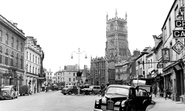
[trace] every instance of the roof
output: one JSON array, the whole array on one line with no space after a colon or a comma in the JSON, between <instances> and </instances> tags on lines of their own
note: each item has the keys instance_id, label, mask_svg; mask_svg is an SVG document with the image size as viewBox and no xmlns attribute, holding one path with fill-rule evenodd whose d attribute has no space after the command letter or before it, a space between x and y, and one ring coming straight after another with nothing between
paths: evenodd
<instances>
[{"instance_id":1,"label":"roof","mask_svg":"<svg viewBox=\"0 0 185 111\"><path fill-rule=\"evenodd\" d=\"M117 87L128 88L128 89L132 87L133 86L124 85L112 84L108 86L111 87Z\"/></svg>"},{"instance_id":2,"label":"roof","mask_svg":"<svg viewBox=\"0 0 185 111\"><path fill-rule=\"evenodd\" d=\"M173 10L175 3L176 5L177 0L174 0L174 1L170 9L168 14L162 27L161 29L162 31L164 27L168 19L168 18L170 15L172 11L172 8Z\"/></svg>"}]
</instances>

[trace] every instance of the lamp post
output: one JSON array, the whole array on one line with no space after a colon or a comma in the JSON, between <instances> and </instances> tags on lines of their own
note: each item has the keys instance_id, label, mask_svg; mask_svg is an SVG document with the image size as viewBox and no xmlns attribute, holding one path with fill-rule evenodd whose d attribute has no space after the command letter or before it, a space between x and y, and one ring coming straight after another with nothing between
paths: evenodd
<instances>
[{"instance_id":1,"label":"lamp post","mask_svg":"<svg viewBox=\"0 0 185 111\"><path fill-rule=\"evenodd\" d=\"M81 54L85 53L85 59L87 59L87 55L86 52L85 51L81 52L80 53L80 48L78 48L78 52L73 51L71 55L71 59L73 59L73 53L79 54L78 55L78 63L79 67L78 65L78 69L80 72L80 54Z\"/></svg>"},{"instance_id":2,"label":"lamp post","mask_svg":"<svg viewBox=\"0 0 185 111\"><path fill-rule=\"evenodd\" d=\"M78 52L73 51L71 55L71 59L73 59L73 53L79 54L78 55L78 72L80 72L80 54L81 54L85 53L85 59L87 59L87 55L86 52L85 51L81 52L80 53L80 48L78 48ZM81 76L77 76L77 80L78 80L77 86L79 86L81 78ZM80 89L78 87L78 94L80 94Z\"/></svg>"}]
</instances>

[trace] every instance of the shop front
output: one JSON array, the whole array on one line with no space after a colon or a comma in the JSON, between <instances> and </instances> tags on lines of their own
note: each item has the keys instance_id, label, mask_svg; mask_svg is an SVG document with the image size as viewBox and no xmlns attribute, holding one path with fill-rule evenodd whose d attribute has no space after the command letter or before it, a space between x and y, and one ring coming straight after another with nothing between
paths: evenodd
<instances>
[{"instance_id":1,"label":"shop front","mask_svg":"<svg viewBox=\"0 0 185 111\"><path fill-rule=\"evenodd\" d=\"M171 94L171 99L175 101L180 101L181 94L182 96L184 93L184 81L183 77L184 79L183 72L184 72L183 69L182 61L178 61L176 62L171 64L163 69L163 73L162 75L164 78L164 95L166 95L166 90L168 90Z\"/></svg>"}]
</instances>

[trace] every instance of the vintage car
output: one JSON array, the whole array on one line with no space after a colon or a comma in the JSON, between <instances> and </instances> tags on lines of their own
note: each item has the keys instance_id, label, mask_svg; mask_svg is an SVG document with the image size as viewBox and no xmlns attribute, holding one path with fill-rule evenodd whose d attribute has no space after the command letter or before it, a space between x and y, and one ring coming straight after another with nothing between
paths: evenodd
<instances>
[{"instance_id":1,"label":"vintage car","mask_svg":"<svg viewBox=\"0 0 185 111\"><path fill-rule=\"evenodd\" d=\"M20 96L29 95L31 95L31 91L28 85L23 85L19 87L19 92Z\"/></svg>"},{"instance_id":2,"label":"vintage car","mask_svg":"<svg viewBox=\"0 0 185 111\"><path fill-rule=\"evenodd\" d=\"M7 86L2 86L0 89L0 99L11 99L18 98L18 93L17 88L13 85L5 85Z\"/></svg>"},{"instance_id":3,"label":"vintage car","mask_svg":"<svg viewBox=\"0 0 185 111\"><path fill-rule=\"evenodd\" d=\"M100 94L101 88L101 87L97 85L92 85L94 86L90 86L90 87L92 94Z\"/></svg>"},{"instance_id":4,"label":"vintage car","mask_svg":"<svg viewBox=\"0 0 185 111\"><path fill-rule=\"evenodd\" d=\"M152 99L148 92L144 89L137 87L130 86L124 85L109 85L105 91L104 95L99 98L95 100L94 111L145 111L148 105L152 104Z\"/></svg>"},{"instance_id":5,"label":"vintage car","mask_svg":"<svg viewBox=\"0 0 185 111\"><path fill-rule=\"evenodd\" d=\"M58 85L56 84L52 84L51 86L51 90L54 91L58 91L59 89Z\"/></svg>"},{"instance_id":6,"label":"vintage car","mask_svg":"<svg viewBox=\"0 0 185 111\"><path fill-rule=\"evenodd\" d=\"M92 88L90 88L90 85L86 84L80 87L80 93L83 94L88 95L92 93Z\"/></svg>"},{"instance_id":7,"label":"vintage car","mask_svg":"<svg viewBox=\"0 0 185 111\"><path fill-rule=\"evenodd\" d=\"M74 94L78 94L78 90L76 86L71 86L73 87L69 86L71 87L66 87L62 89L61 93L65 94L64 95L68 94L69 95Z\"/></svg>"}]
</instances>

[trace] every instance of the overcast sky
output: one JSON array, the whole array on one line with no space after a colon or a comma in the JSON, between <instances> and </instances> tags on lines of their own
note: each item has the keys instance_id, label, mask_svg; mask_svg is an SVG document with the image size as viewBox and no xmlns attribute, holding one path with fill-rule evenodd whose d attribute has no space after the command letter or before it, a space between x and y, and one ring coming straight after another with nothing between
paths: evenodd
<instances>
[{"instance_id":1,"label":"overcast sky","mask_svg":"<svg viewBox=\"0 0 185 111\"><path fill-rule=\"evenodd\" d=\"M46 69L50 69L54 72L59 70L59 68L63 69L64 65L72 65L78 63L78 55L73 52L73 59L71 59L71 54L73 51L78 52L79 47L82 53L84 50L87 54L88 59L85 59L85 53L80 54L80 59L81 69L84 64L90 68L90 61L91 55L94 59L97 55L97 57L105 56L106 29L106 15L108 12L109 19L115 17L115 11L117 8L118 17L125 18L125 14L127 11L128 40L131 53L136 49L142 50L148 46L154 47L154 41L152 35L159 35L161 32L161 28L174 1L175 0L1 0L0 5L0 14L9 20L18 23L18 28L22 29L26 36L32 36L37 38L38 44L41 46L45 53L44 66Z\"/></svg>"}]
</instances>

